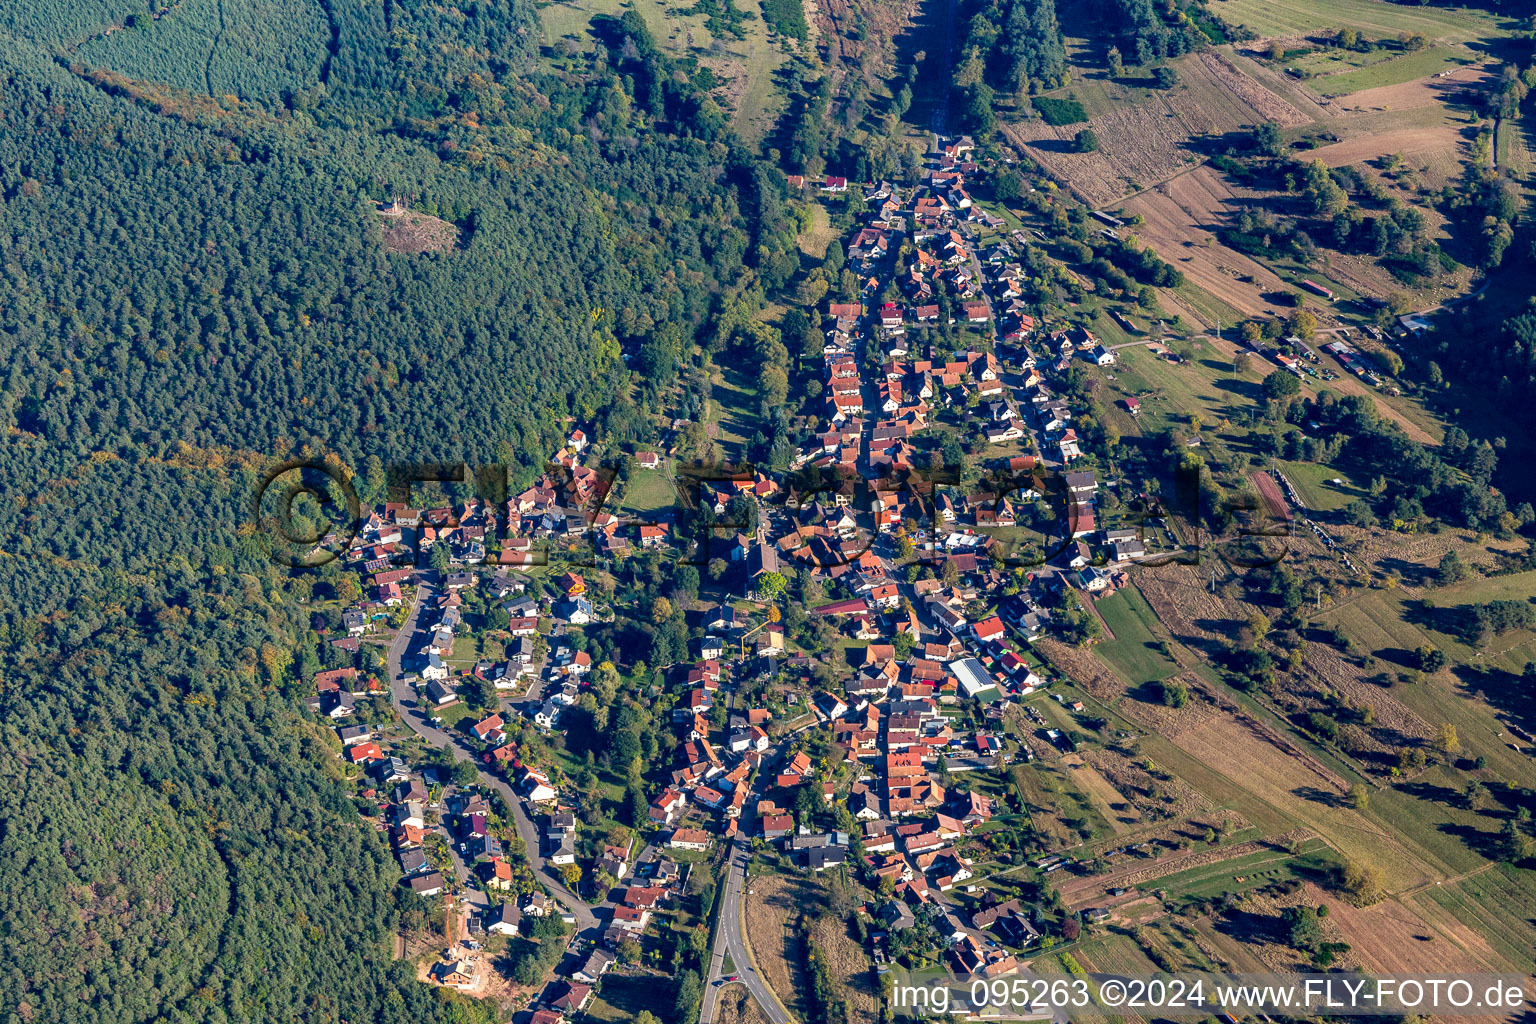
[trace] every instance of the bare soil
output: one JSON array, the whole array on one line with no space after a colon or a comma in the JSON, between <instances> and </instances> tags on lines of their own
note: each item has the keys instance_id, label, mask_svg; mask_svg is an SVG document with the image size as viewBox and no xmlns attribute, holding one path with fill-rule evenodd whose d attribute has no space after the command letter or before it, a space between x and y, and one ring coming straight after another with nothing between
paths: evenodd
<instances>
[{"instance_id":1,"label":"bare soil","mask_svg":"<svg viewBox=\"0 0 1536 1024\"><path fill-rule=\"evenodd\" d=\"M1096 153L1073 153L1070 143L1083 124L1051 126L1038 119L1003 126L1008 137L1090 204L1103 207L1123 200L1127 195L1158 184L1198 163L1200 158L1190 145L1191 138L1217 136L1268 120L1291 126L1308 120L1306 115L1216 54L1202 54L1178 61L1179 86L1132 96L1128 91L1107 111L1091 119L1089 125L1099 137L1102 146Z\"/></svg>"},{"instance_id":2,"label":"bare soil","mask_svg":"<svg viewBox=\"0 0 1536 1024\"><path fill-rule=\"evenodd\" d=\"M389 208L380 211L383 227L383 242L387 250L393 253L412 255L425 253L450 251L458 246L460 239L459 229L448 221L407 209Z\"/></svg>"},{"instance_id":3,"label":"bare soil","mask_svg":"<svg viewBox=\"0 0 1536 1024\"><path fill-rule=\"evenodd\" d=\"M1237 215L1239 208L1252 202L1256 194L1232 187L1215 168L1204 166L1165 182L1123 204L1127 214L1140 214L1145 222L1135 230L1136 236L1184 273L1189 281L1246 315L1284 316L1282 308L1265 298L1266 293L1284 293L1290 285L1258 262L1219 243L1217 232Z\"/></svg>"}]
</instances>

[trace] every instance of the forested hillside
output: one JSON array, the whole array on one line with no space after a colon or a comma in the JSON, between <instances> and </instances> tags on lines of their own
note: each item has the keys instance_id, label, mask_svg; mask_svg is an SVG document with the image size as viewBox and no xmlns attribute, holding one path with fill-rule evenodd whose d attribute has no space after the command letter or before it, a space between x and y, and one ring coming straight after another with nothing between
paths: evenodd
<instances>
[{"instance_id":1,"label":"forested hillside","mask_svg":"<svg viewBox=\"0 0 1536 1024\"><path fill-rule=\"evenodd\" d=\"M647 436L650 393L629 388L621 349L691 351L712 310L745 286L766 230L740 212L773 210L710 103L676 76L633 26L613 25L613 62L585 79L542 78L526 63L532 10L523 3L479 4L463 19L429 3L274 5L272 20L190 0L154 17L141 6L74 3L9 8L0 19L1 122L0 425L0 727L7 753L0 820L0 1021L482 1021L490 1014L472 1001L415 985L388 945L406 905L383 842L343 797L323 735L299 715L293 651L309 624L297 600L313 583L277 570L242 526L259 469L283 452L335 453L359 469L404 459L503 461L525 478L557 444L571 414L607 427L613 437ZM440 252L398 256L383 245L377 203L395 197L458 228L459 245Z\"/></svg>"}]
</instances>

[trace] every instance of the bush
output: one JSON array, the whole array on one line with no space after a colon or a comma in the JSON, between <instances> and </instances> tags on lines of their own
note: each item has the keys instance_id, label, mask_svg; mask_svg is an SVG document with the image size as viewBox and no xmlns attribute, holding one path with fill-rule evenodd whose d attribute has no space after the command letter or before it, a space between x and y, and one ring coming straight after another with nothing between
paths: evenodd
<instances>
[{"instance_id":1,"label":"bush","mask_svg":"<svg viewBox=\"0 0 1536 1024\"><path fill-rule=\"evenodd\" d=\"M1085 109L1077 99L1064 99L1040 96L1032 99L1032 104L1046 124L1053 126L1061 126L1077 123L1086 122L1088 118Z\"/></svg>"}]
</instances>

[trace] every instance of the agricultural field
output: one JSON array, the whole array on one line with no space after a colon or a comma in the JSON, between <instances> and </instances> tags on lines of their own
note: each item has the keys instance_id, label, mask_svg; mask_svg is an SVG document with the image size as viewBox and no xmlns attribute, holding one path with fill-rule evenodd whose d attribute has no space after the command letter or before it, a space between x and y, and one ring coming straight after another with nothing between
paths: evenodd
<instances>
[{"instance_id":1,"label":"agricultural field","mask_svg":"<svg viewBox=\"0 0 1536 1024\"><path fill-rule=\"evenodd\" d=\"M1282 461L1277 463L1277 467L1296 490L1310 510L1326 512L1336 510L1363 496L1366 492L1351 482L1344 473L1329 466L1312 463Z\"/></svg>"},{"instance_id":2,"label":"agricultural field","mask_svg":"<svg viewBox=\"0 0 1536 1024\"><path fill-rule=\"evenodd\" d=\"M1117 834L1123 833L1138 824L1142 818L1134 805L1128 800L1101 774L1092 766L1084 763L1079 755L1069 755L1062 762L1077 789L1084 794L1107 823L1110 829Z\"/></svg>"},{"instance_id":3,"label":"agricultural field","mask_svg":"<svg viewBox=\"0 0 1536 1024\"><path fill-rule=\"evenodd\" d=\"M1034 828L1050 849L1062 848L1110 831L1109 823L1095 805L1093 799L1075 784L1069 767L1037 761L1026 765L1015 765L1011 771L1015 787Z\"/></svg>"},{"instance_id":4,"label":"agricultural field","mask_svg":"<svg viewBox=\"0 0 1536 1024\"><path fill-rule=\"evenodd\" d=\"M1039 119L1004 125L1006 135L1087 203L1096 207L1108 206L1195 168L1201 160L1189 143L1196 137L1218 135L1268 120L1288 126L1307 123L1307 115L1242 75L1224 56L1206 52L1175 61L1181 82L1171 90L1155 90L1113 82L1100 82L1096 93L1073 87L1051 96L1057 98L1076 96L1090 113L1089 125L1102 141L1098 153L1072 153L1071 141L1082 125L1052 126Z\"/></svg>"},{"instance_id":5,"label":"agricultural field","mask_svg":"<svg viewBox=\"0 0 1536 1024\"><path fill-rule=\"evenodd\" d=\"M1480 950L1484 943L1491 945L1495 954L1490 960L1502 960L1517 970L1531 972L1536 966L1532 952L1536 945L1536 882L1529 871L1521 871L1502 865L1493 865L1467 876L1407 897L1403 901L1434 929L1465 944L1469 950Z\"/></svg>"},{"instance_id":6,"label":"agricultural field","mask_svg":"<svg viewBox=\"0 0 1536 1024\"><path fill-rule=\"evenodd\" d=\"M1392 832L1344 804L1342 798L1351 781L1315 759L1282 746L1271 733L1260 730L1253 723L1222 716L1177 736L1172 742L1197 759L1215 765L1284 816L1329 837L1332 844L1345 855L1381 869L1391 890L1425 883L1435 876L1434 869L1420 858L1412 855Z\"/></svg>"},{"instance_id":7,"label":"agricultural field","mask_svg":"<svg viewBox=\"0 0 1536 1024\"><path fill-rule=\"evenodd\" d=\"M1346 96L1363 90L1390 86L1423 79L1472 64L1478 59L1471 51L1457 47L1434 47L1421 52L1382 60L1346 71L1338 71L1308 79L1307 86L1327 98Z\"/></svg>"},{"instance_id":8,"label":"agricultural field","mask_svg":"<svg viewBox=\"0 0 1536 1024\"><path fill-rule=\"evenodd\" d=\"M1155 884L1158 889L1166 890L1171 901L1212 898L1294 878L1322 878L1337 864L1337 857L1325 842L1314 837L1301 841L1295 853L1280 847L1245 842L1233 848L1237 855L1216 858L1206 863L1158 877Z\"/></svg>"},{"instance_id":9,"label":"agricultural field","mask_svg":"<svg viewBox=\"0 0 1536 1024\"><path fill-rule=\"evenodd\" d=\"M1478 662L1488 667L1519 673L1530 658L1536 633L1522 628L1492 637L1478 646L1467 642L1457 629L1464 617L1460 610L1471 604L1500 600L1527 600L1536 595L1536 575L1530 572L1472 580L1435 590L1424 599L1393 592L1376 592L1324 613L1323 620L1338 623L1360 643L1384 659L1401 663L1405 655L1424 645L1438 647L1455 662Z\"/></svg>"},{"instance_id":10,"label":"agricultural field","mask_svg":"<svg viewBox=\"0 0 1536 1024\"><path fill-rule=\"evenodd\" d=\"M1286 139L1307 138L1296 158L1355 168L1428 216L1429 237L1441 243L1453 240L1431 197L1459 180L1471 156L1480 100L1496 67L1483 63L1488 42L1507 31L1495 18L1445 11L1406 10L1374 0L1352 0L1343 12L1314 10L1313 3L1282 4L1275 17L1292 7L1305 9L1296 24L1312 29L1354 22L1372 39L1391 35L1391 47L1369 53L1318 48L1285 62L1270 61L1263 46L1221 47L1170 62L1179 79L1172 88L1154 89L1133 71L1109 79L1085 51L1083 76L1046 97L1051 116L1005 123L1002 130L1017 147L1084 203L1134 220L1134 236L1184 273L1186 283L1162 294L1163 307L1211 326L1216 319L1286 316L1284 297L1304 276L1330 281L1337 298L1328 304L1309 300L1326 325L1356 321L1374 301L1405 290L1415 306L1431 307L1466 290L1470 275L1462 268L1406 286L1370 257L1328 252L1313 266L1246 255L1224 245L1220 235L1242 211L1262 207L1290 212L1282 194L1251 187L1213 164L1224 142L1265 121L1278 125ZM1073 140L1083 123L1056 123L1063 105L1081 109L1100 144L1095 152L1077 153ZM1432 44L1417 52L1400 52L1395 41L1398 32L1424 31ZM1513 138L1499 147L1523 158L1524 148ZM1376 172L1384 157L1397 161L1390 174ZM1285 67L1310 76L1304 80L1285 74Z\"/></svg>"},{"instance_id":11,"label":"agricultural field","mask_svg":"<svg viewBox=\"0 0 1536 1024\"><path fill-rule=\"evenodd\" d=\"M728 460L739 457L745 449L746 443L756 431L759 417L758 398L755 385L743 368L734 364L717 367L712 381L713 389L705 421L711 436L722 448Z\"/></svg>"},{"instance_id":12,"label":"agricultural field","mask_svg":"<svg viewBox=\"0 0 1536 1024\"><path fill-rule=\"evenodd\" d=\"M1115 637L1095 644L1094 651L1131 685L1165 679L1177 673L1179 667L1157 647L1156 632L1159 628L1155 614L1137 589L1131 587L1096 602L1095 607Z\"/></svg>"},{"instance_id":13,"label":"agricultural field","mask_svg":"<svg viewBox=\"0 0 1536 1024\"><path fill-rule=\"evenodd\" d=\"M1329 923L1352 948L1348 956L1359 964L1384 973L1467 972L1495 969L1528 971L1532 963L1531 940L1535 934L1528 920L1522 921L1517 914L1530 912L1532 894L1504 869L1496 866L1462 879L1448 882L1400 900L1389 900L1367 907L1355 907L1345 901L1328 898L1324 891L1308 886L1307 896L1330 905Z\"/></svg>"},{"instance_id":14,"label":"agricultural field","mask_svg":"<svg viewBox=\"0 0 1536 1024\"><path fill-rule=\"evenodd\" d=\"M1402 32L1420 32L1430 39L1451 42L1467 42L1499 30L1500 20L1486 13L1465 8L1450 10L1426 6L1408 6L1373 0L1210 0L1211 11L1231 23L1250 29L1264 40L1274 37L1300 37L1317 31L1321 28L1354 27L1370 38L1395 38Z\"/></svg>"},{"instance_id":15,"label":"agricultural field","mask_svg":"<svg viewBox=\"0 0 1536 1024\"><path fill-rule=\"evenodd\" d=\"M1219 243L1218 234L1241 207L1255 199L1251 191L1232 185L1211 166L1202 165L1183 175L1161 183L1121 204L1125 214L1143 218L1136 231L1137 237L1183 273L1189 283L1197 286L1227 308L1245 316L1282 314L1282 308L1271 297L1287 289L1287 283L1270 268Z\"/></svg>"}]
</instances>

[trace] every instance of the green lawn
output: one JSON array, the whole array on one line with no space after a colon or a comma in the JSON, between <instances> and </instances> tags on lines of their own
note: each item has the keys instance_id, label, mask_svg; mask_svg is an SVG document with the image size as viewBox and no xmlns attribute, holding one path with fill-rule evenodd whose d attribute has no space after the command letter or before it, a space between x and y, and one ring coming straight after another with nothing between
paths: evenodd
<instances>
[{"instance_id":1,"label":"green lawn","mask_svg":"<svg viewBox=\"0 0 1536 1024\"><path fill-rule=\"evenodd\" d=\"M1307 80L1307 87L1326 97L1342 96L1367 89L1412 81L1475 62L1474 56L1463 47L1433 47L1427 50L1401 56L1347 72Z\"/></svg>"},{"instance_id":2,"label":"green lawn","mask_svg":"<svg viewBox=\"0 0 1536 1024\"><path fill-rule=\"evenodd\" d=\"M674 984L671 979L652 975L628 976L609 973L603 977L597 998L588 1006L585 1015L590 1020L621 1022L635 1021L642 1010L654 1010L661 1006L670 1005L674 997Z\"/></svg>"},{"instance_id":3,"label":"green lawn","mask_svg":"<svg viewBox=\"0 0 1536 1024\"><path fill-rule=\"evenodd\" d=\"M674 506L677 501L669 462L665 462L662 467L654 470L636 469L631 475L620 506L624 511L640 514L649 514Z\"/></svg>"},{"instance_id":4,"label":"green lawn","mask_svg":"<svg viewBox=\"0 0 1536 1024\"><path fill-rule=\"evenodd\" d=\"M717 366L706 422L713 430L714 437L725 451L727 459L738 459L744 455L748 441L756 431L759 417L758 398L755 384L746 372L733 365Z\"/></svg>"},{"instance_id":5,"label":"green lawn","mask_svg":"<svg viewBox=\"0 0 1536 1024\"><path fill-rule=\"evenodd\" d=\"M1220 422L1253 405L1262 376L1256 369L1240 378L1234 378L1231 363L1218 359L1208 345L1192 347L1191 357L1178 364L1169 363L1141 346L1116 351L1117 363L1112 369L1115 387L1121 394L1137 396L1141 402L1140 430L1144 436L1172 426L1188 431L1191 416L1201 419L1203 436L1212 437ZM1234 439L1245 437L1247 432L1228 425L1220 431Z\"/></svg>"},{"instance_id":6,"label":"green lawn","mask_svg":"<svg viewBox=\"0 0 1536 1024\"><path fill-rule=\"evenodd\" d=\"M1204 899L1239 892L1295 877L1318 877L1326 872L1338 859L1323 840L1312 838L1302 845L1299 855L1295 856L1284 850L1266 849L1189 869L1161 878L1150 884L1166 890L1174 897Z\"/></svg>"},{"instance_id":7,"label":"green lawn","mask_svg":"<svg viewBox=\"0 0 1536 1024\"><path fill-rule=\"evenodd\" d=\"M1281 461L1276 464L1309 507L1319 511L1329 511L1340 508L1357 499L1366 496L1366 492L1352 483L1344 473L1329 466L1313 463ZM1343 480L1342 484L1331 483L1335 479Z\"/></svg>"},{"instance_id":8,"label":"green lawn","mask_svg":"<svg viewBox=\"0 0 1536 1024\"><path fill-rule=\"evenodd\" d=\"M1130 685L1172 677L1179 671L1178 666L1155 646L1157 621L1155 613L1134 586L1098 601L1095 606L1115 636L1115 640L1106 640L1094 646L1093 651Z\"/></svg>"}]
</instances>

